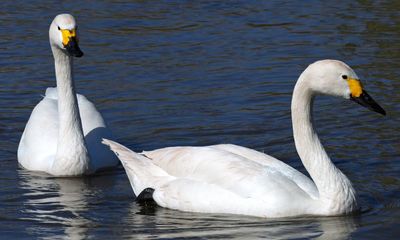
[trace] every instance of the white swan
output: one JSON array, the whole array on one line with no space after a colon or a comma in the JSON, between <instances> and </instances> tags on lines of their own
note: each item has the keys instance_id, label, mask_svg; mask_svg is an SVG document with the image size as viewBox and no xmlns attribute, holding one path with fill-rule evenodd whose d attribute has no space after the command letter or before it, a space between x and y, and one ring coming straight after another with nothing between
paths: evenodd
<instances>
[{"instance_id":1,"label":"white swan","mask_svg":"<svg viewBox=\"0 0 400 240\"><path fill-rule=\"evenodd\" d=\"M358 209L355 191L347 177L333 164L322 146L312 125L312 105L314 97L318 94L325 94L351 99L385 116L385 111L366 93L353 70L342 62L334 60L322 60L312 64L301 74L294 89L291 109L295 143L299 155L312 180L288 165L266 154L240 146L226 144L203 147L170 147L138 154L117 143L105 139L103 143L109 145L122 162L134 191L139 199L143 196L150 195L159 206L185 211L240 214L267 217L284 217L302 215L336 215L352 213Z\"/></svg>"},{"instance_id":2,"label":"white swan","mask_svg":"<svg viewBox=\"0 0 400 240\"><path fill-rule=\"evenodd\" d=\"M101 138L111 136L102 117L93 104L82 95L76 94L73 77L73 57L81 57L83 54L78 45L77 27L74 17L68 14L59 14L50 25L49 33L50 43L55 61L55 68L57 88L48 88L42 101L37 104L31 115L21 138L18 149L18 161L24 168L34 171L42 171L57 176L74 176L93 173L98 170L118 165L118 160L101 142Z\"/></svg>"}]
</instances>

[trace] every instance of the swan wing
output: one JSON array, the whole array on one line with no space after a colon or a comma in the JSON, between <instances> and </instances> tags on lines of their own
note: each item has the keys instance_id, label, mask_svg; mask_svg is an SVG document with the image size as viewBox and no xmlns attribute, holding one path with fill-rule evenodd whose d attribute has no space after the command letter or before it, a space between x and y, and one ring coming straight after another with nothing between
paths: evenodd
<instances>
[{"instance_id":1,"label":"swan wing","mask_svg":"<svg viewBox=\"0 0 400 240\"><path fill-rule=\"evenodd\" d=\"M103 139L103 143L109 146L112 151L116 154L122 163L135 194L137 196L146 188L154 188L153 198L157 204L163 207L184 211L199 212L230 213L245 214L253 213L253 215L258 214L259 210L251 212L250 208L254 208L256 202L260 205L260 201L250 199L246 199L234 193L224 189L216 185L185 178L179 178L172 176L155 164L150 159L143 155L134 152L124 146L110 140Z\"/></svg>"},{"instance_id":2,"label":"swan wing","mask_svg":"<svg viewBox=\"0 0 400 240\"><path fill-rule=\"evenodd\" d=\"M217 145L213 145L212 147L230 152L241 156L247 159L258 163L264 166L268 166L272 167L276 169L285 176L293 181L301 188L310 195L313 199L317 199L319 195L317 187L311 179L299 171L279 160L271 156L261 152L248 148L232 144L221 144Z\"/></svg>"},{"instance_id":3,"label":"swan wing","mask_svg":"<svg viewBox=\"0 0 400 240\"><path fill-rule=\"evenodd\" d=\"M308 193L301 188L293 178L293 174L288 174L285 172L287 168L280 166L276 167L277 163L271 164L260 163L249 159L248 156L244 156L228 151L219 146L210 146L206 147L172 147L143 152L143 154L152 160L154 164L166 171L170 175L182 178L186 178L218 185L219 186L246 197L270 199L276 199L276 196L283 196L294 194L310 197ZM279 160L271 160L273 163Z\"/></svg>"},{"instance_id":4,"label":"swan wing","mask_svg":"<svg viewBox=\"0 0 400 240\"><path fill-rule=\"evenodd\" d=\"M268 217L275 217L299 214L300 210L304 212L310 197L292 181L275 169L261 165L237 155L211 147L174 147L138 154L119 144L108 140L103 140L116 154L122 162L136 195L147 188L154 188L153 198L160 206L185 211L216 213L224 213L241 214ZM156 157L163 152L164 159ZM293 201L293 195L298 201Z\"/></svg>"},{"instance_id":5,"label":"swan wing","mask_svg":"<svg viewBox=\"0 0 400 240\"><path fill-rule=\"evenodd\" d=\"M34 108L26 125L20 141L17 154L18 156L18 161L24 168L35 171L42 171L47 172L52 164L56 155L57 147L58 130L59 126L58 118L57 101L54 99L45 97Z\"/></svg>"}]
</instances>

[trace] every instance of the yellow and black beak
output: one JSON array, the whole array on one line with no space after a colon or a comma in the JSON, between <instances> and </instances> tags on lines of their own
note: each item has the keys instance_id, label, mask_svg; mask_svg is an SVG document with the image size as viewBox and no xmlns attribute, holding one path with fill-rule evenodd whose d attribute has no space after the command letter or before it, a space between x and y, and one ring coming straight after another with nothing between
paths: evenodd
<instances>
[{"instance_id":1,"label":"yellow and black beak","mask_svg":"<svg viewBox=\"0 0 400 240\"><path fill-rule=\"evenodd\" d=\"M363 89L360 81L356 79L349 78L348 81L351 93L350 95L350 99L367 108L383 115L387 115L385 111L379 104L375 102L373 98Z\"/></svg>"},{"instance_id":2,"label":"yellow and black beak","mask_svg":"<svg viewBox=\"0 0 400 240\"><path fill-rule=\"evenodd\" d=\"M63 45L70 56L78 57L82 57L83 56L83 52L81 51L79 47L75 29L70 30L66 29L61 29L62 37L62 41Z\"/></svg>"}]
</instances>

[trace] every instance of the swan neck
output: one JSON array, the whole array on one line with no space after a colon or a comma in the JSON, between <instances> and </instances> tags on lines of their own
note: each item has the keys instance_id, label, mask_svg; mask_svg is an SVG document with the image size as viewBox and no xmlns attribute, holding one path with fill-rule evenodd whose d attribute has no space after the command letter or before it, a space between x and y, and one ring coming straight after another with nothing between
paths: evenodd
<instances>
[{"instance_id":1,"label":"swan neck","mask_svg":"<svg viewBox=\"0 0 400 240\"><path fill-rule=\"evenodd\" d=\"M79 110L73 77L73 59L61 50L52 47L55 63L55 69L57 85L58 100L59 130L56 157L51 170L55 175L59 175L59 173L63 175L80 175L84 173L88 170L89 162L89 157L85 142Z\"/></svg>"},{"instance_id":2,"label":"swan neck","mask_svg":"<svg viewBox=\"0 0 400 240\"><path fill-rule=\"evenodd\" d=\"M321 143L313 127L313 115L312 111L314 98L316 94L312 90L308 81L302 73L295 87L293 94L291 110L295 145L302 162L308 172L316 185L319 192L319 200L328 208L333 212L340 212L351 210L356 207L356 200L355 192L348 178L333 164Z\"/></svg>"}]
</instances>

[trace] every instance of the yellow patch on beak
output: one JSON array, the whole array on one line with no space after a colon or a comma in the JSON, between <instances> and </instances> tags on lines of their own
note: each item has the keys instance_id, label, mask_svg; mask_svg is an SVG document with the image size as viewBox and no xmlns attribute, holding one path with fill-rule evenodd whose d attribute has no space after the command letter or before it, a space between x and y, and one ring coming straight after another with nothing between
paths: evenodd
<instances>
[{"instance_id":1,"label":"yellow patch on beak","mask_svg":"<svg viewBox=\"0 0 400 240\"><path fill-rule=\"evenodd\" d=\"M351 96L354 97L358 97L363 93L363 89L360 81L356 79L350 78L348 80L348 84L351 92Z\"/></svg>"},{"instance_id":2,"label":"yellow patch on beak","mask_svg":"<svg viewBox=\"0 0 400 240\"><path fill-rule=\"evenodd\" d=\"M71 38L76 37L76 30L74 29L70 30L66 29L62 29L60 30L62 34L62 42L65 47L69 42Z\"/></svg>"}]
</instances>

